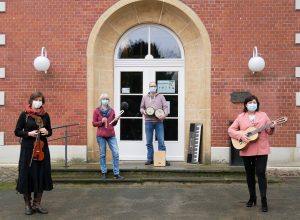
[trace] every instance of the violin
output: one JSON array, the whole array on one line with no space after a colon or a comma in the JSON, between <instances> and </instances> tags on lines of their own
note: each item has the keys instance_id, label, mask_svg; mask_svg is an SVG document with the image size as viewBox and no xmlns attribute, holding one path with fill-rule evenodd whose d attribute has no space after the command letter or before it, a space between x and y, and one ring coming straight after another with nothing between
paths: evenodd
<instances>
[{"instance_id":1,"label":"violin","mask_svg":"<svg viewBox=\"0 0 300 220\"><path fill-rule=\"evenodd\" d=\"M40 131L39 129L38 134L34 143L33 157L33 161L34 160L42 161L44 158L44 152L42 151L44 146L44 142L41 140L40 139Z\"/></svg>"},{"instance_id":2,"label":"violin","mask_svg":"<svg viewBox=\"0 0 300 220\"><path fill-rule=\"evenodd\" d=\"M44 143L40 138L41 134L40 130L43 126L43 122L41 118L37 116L33 118L35 119L37 125L39 126L38 131L38 132L35 142L34 140L34 145L32 154L31 161L29 166L31 166L32 162L32 160L41 161L44 159L44 153L43 151Z\"/></svg>"}]
</instances>

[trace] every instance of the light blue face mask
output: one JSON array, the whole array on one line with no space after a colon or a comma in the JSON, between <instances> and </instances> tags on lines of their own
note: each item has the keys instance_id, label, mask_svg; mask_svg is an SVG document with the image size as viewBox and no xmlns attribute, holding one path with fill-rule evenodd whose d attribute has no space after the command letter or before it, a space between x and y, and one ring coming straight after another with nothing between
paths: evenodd
<instances>
[{"instance_id":1,"label":"light blue face mask","mask_svg":"<svg viewBox=\"0 0 300 220\"><path fill-rule=\"evenodd\" d=\"M108 106L109 102L109 100L108 99L104 99L103 98L102 103L104 106Z\"/></svg>"},{"instance_id":2,"label":"light blue face mask","mask_svg":"<svg viewBox=\"0 0 300 220\"><path fill-rule=\"evenodd\" d=\"M156 93L157 87L150 87L149 89L150 93Z\"/></svg>"},{"instance_id":3,"label":"light blue face mask","mask_svg":"<svg viewBox=\"0 0 300 220\"><path fill-rule=\"evenodd\" d=\"M257 104L255 103L248 103L250 104L246 104L248 105L246 106L249 112L255 112L257 108Z\"/></svg>"}]
</instances>

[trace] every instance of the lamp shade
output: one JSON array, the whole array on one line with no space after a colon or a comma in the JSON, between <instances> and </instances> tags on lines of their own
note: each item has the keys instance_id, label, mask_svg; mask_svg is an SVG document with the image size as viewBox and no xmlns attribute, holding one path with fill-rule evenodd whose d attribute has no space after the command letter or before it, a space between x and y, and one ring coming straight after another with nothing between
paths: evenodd
<instances>
[{"instance_id":1,"label":"lamp shade","mask_svg":"<svg viewBox=\"0 0 300 220\"><path fill-rule=\"evenodd\" d=\"M36 57L33 64L35 69L40 72L44 72L47 73L48 68L49 70L50 65L50 61L47 57L47 52L45 47L42 47L41 54L41 56Z\"/></svg>"},{"instance_id":2,"label":"lamp shade","mask_svg":"<svg viewBox=\"0 0 300 220\"><path fill-rule=\"evenodd\" d=\"M253 52L253 57L251 57L248 63L248 66L251 72L252 71L253 73L257 72L261 72L265 67L265 62L263 58L259 56L257 51L257 47L254 47Z\"/></svg>"}]
</instances>

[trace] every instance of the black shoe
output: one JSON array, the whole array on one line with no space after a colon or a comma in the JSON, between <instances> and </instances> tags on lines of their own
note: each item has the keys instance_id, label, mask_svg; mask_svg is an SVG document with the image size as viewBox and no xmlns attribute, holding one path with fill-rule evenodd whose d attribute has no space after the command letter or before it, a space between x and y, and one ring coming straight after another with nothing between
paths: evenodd
<instances>
[{"instance_id":1,"label":"black shoe","mask_svg":"<svg viewBox=\"0 0 300 220\"><path fill-rule=\"evenodd\" d=\"M27 205L25 207L25 215L32 215L33 214L33 210L32 210L31 206Z\"/></svg>"},{"instance_id":2,"label":"black shoe","mask_svg":"<svg viewBox=\"0 0 300 220\"><path fill-rule=\"evenodd\" d=\"M114 179L121 180L125 179L124 178L122 175L121 177L118 173L118 175L114 175Z\"/></svg>"},{"instance_id":3,"label":"black shoe","mask_svg":"<svg viewBox=\"0 0 300 220\"><path fill-rule=\"evenodd\" d=\"M166 161L166 166L170 166L171 165L169 161Z\"/></svg>"},{"instance_id":4,"label":"black shoe","mask_svg":"<svg viewBox=\"0 0 300 220\"><path fill-rule=\"evenodd\" d=\"M153 160L149 161L151 160L147 160L145 163L145 165L149 165L153 164Z\"/></svg>"},{"instance_id":5,"label":"black shoe","mask_svg":"<svg viewBox=\"0 0 300 220\"><path fill-rule=\"evenodd\" d=\"M264 212L268 212L268 208L267 201L266 197L262 197L261 200L262 206L261 211Z\"/></svg>"},{"instance_id":6,"label":"black shoe","mask_svg":"<svg viewBox=\"0 0 300 220\"><path fill-rule=\"evenodd\" d=\"M256 206L257 198L255 197L250 197L249 201L246 203L246 207L249 207Z\"/></svg>"},{"instance_id":7,"label":"black shoe","mask_svg":"<svg viewBox=\"0 0 300 220\"><path fill-rule=\"evenodd\" d=\"M48 210L47 209L40 206L39 207L35 207L33 210L36 212L43 214L48 214Z\"/></svg>"},{"instance_id":8,"label":"black shoe","mask_svg":"<svg viewBox=\"0 0 300 220\"><path fill-rule=\"evenodd\" d=\"M104 179L108 178L107 177L107 173L102 173L102 174L101 178Z\"/></svg>"}]
</instances>

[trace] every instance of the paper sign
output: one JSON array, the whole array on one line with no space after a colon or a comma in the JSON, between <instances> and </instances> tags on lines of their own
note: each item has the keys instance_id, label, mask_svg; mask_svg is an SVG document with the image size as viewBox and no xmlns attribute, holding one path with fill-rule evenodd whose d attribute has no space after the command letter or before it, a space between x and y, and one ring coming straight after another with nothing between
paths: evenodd
<instances>
[{"instance_id":1,"label":"paper sign","mask_svg":"<svg viewBox=\"0 0 300 220\"><path fill-rule=\"evenodd\" d=\"M130 92L130 88L122 88L122 93L124 93L129 94Z\"/></svg>"},{"instance_id":2,"label":"paper sign","mask_svg":"<svg viewBox=\"0 0 300 220\"><path fill-rule=\"evenodd\" d=\"M159 93L175 93L175 80L158 80L157 83L157 88Z\"/></svg>"}]
</instances>

